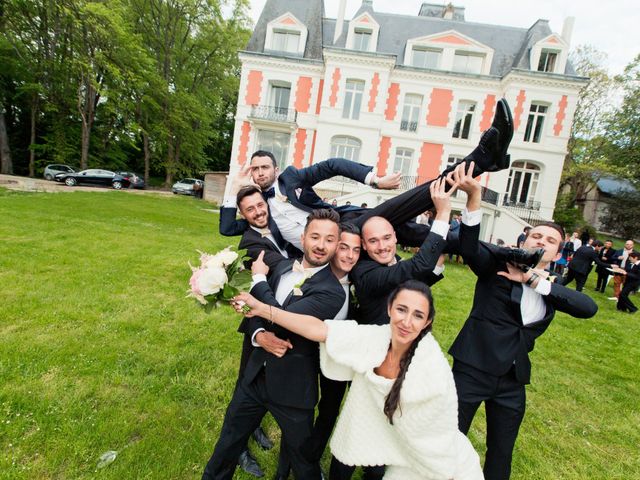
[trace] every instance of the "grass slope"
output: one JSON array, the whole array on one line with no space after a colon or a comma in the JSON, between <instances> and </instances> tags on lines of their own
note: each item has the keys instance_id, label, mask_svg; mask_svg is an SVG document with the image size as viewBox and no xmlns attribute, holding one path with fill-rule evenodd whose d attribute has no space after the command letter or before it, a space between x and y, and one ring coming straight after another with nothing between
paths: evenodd
<instances>
[{"instance_id":1,"label":"grass slope","mask_svg":"<svg viewBox=\"0 0 640 480\"><path fill-rule=\"evenodd\" d=\"M198 478L213 448L236 377L241 338L235 331L239 318L226 307L208 316L184 296L189 272L187 261L197 262L197 249L216 251L235 241L217 235L218 216L206 211L207 205L191 198L129 195L122 192L18 193L0 190L0 433L0 478L41 479L121 479L126 478L177 479ZM638 397L639 317L615 312L615 303L594 292L592 280L586 286L602 308L596 318L585 322L559 314L532 354L534 383L528 388L528 409L515 452L513 479L640 478ZM474 277L462 266L448 265L445 279L435 287L437 315L434 333L445 350L450 345L471 307ZM275 473L276 453L255 451L269 478ZM482 453L484 424L481 411L469 436ZM118 450L118 458L104 469L96 469L99 456L107 450ZM267 426L272 439L279 433L272 420ZM236 478L252 478L238 471Z\"/></svg>"}]
</instances>

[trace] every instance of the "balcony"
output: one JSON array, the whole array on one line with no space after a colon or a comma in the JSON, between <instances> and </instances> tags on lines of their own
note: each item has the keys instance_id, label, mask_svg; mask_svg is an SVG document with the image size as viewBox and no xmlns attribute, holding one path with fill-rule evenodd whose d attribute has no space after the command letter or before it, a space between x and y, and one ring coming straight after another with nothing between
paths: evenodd
<instances>
[{"instance_id":1,"label":"balcony","mask_svg":"<svg viewBox=\"0 0 640 480\"><path fill-rule=\"evenodd\" d=\"M297 111L293 109L272 106L258 105L252 105L251 108L250 118L269 121L271 122L295 124L297 120Z\"/></svg>"},{"instance_id":2,"label":"balcony","mask_svg":"<svg viewBox=\"0 0 640 480\"><path fill-rule=\"evenodd\" d=\"M417 122L401 121L400 128L401 131L405 131L416 132L417 130L418 124Z\"/></svg>"}]
</instances>

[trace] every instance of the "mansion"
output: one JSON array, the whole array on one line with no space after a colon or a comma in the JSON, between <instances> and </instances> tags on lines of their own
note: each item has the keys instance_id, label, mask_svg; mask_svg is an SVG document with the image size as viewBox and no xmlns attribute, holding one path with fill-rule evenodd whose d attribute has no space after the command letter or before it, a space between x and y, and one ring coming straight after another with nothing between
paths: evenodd
<instances>
[{"instance_id":1,"label":"mansion","mask_svg":"<svg viewBox=\"0 0 640 480\"><path fill-rule=\"evenodd\" d=\"M512 110L515 133L509 150L512 165L508 170L483 175L483 239L491 241L500 237L512 244L523 225L552 218L578 94L588 80L577 75L568 60L573 18L566 19L561 35L552 31L547 20L537 20L529 29L468 22L461 6L422 3L416 16L377 12L372 0L364 0L352 19L344 18L346 0L342 0L336 19L325 17L323 0L267 0L246 49L239 54L242 66L230 171L231 176L258 148L274 152L281 170L291 165L301 168L331 157L342 157L375 167L379 176L395 171L403 174L404 189L434 178L448 165L467 155L477 144L483 131L490 126L498 98L505 97ZM394 192L374 190L340 178L318 185L322 196L344 203L376 205Z\"/></svg>"}]
</instances>

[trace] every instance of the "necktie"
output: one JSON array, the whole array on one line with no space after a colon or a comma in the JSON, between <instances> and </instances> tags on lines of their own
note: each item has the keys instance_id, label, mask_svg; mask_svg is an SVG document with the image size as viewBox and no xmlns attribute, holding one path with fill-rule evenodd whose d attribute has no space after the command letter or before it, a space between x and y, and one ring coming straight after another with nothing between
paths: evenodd
<instances>
[{"instance_id":1,"label":"necktie","mask_svg":"<svg viewBox=\"0 0 640 480\"><path fill-rule=\"evenodd\" d=\"M275 196L275 188L273 187L270 188L262 192L263 198L266 200Z\"/></svg>"}]
</instances>

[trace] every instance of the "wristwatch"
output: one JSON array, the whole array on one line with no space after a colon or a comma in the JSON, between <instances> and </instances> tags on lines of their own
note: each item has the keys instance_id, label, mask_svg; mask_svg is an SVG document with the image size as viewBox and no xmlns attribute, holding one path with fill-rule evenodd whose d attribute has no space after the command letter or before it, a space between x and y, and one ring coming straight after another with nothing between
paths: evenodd
<instances>
[{"instance_id":1,"label":"wristwatch","mask_svg":"<svg viewBox=\"0 0 640 480\"><path fill-rule=\"evenodd\" d=\"M539 275L535 273L532 273L531 277L527 280L526 280L525 284L528 286L532 286L535 280L539 278Z\"/></svg>"},{"instance_id":2,"label":"wristwatch","mask_svg":"<svg viewBox=\"0 0 640 480\"><path fill-rule=\"evenodd\" d=\"M380 177L374 176L372 180L371 179L371 184L372 188L377 189L379 189L379 184L378 186L379 178Z\"/></svg>"}]
</instances>

